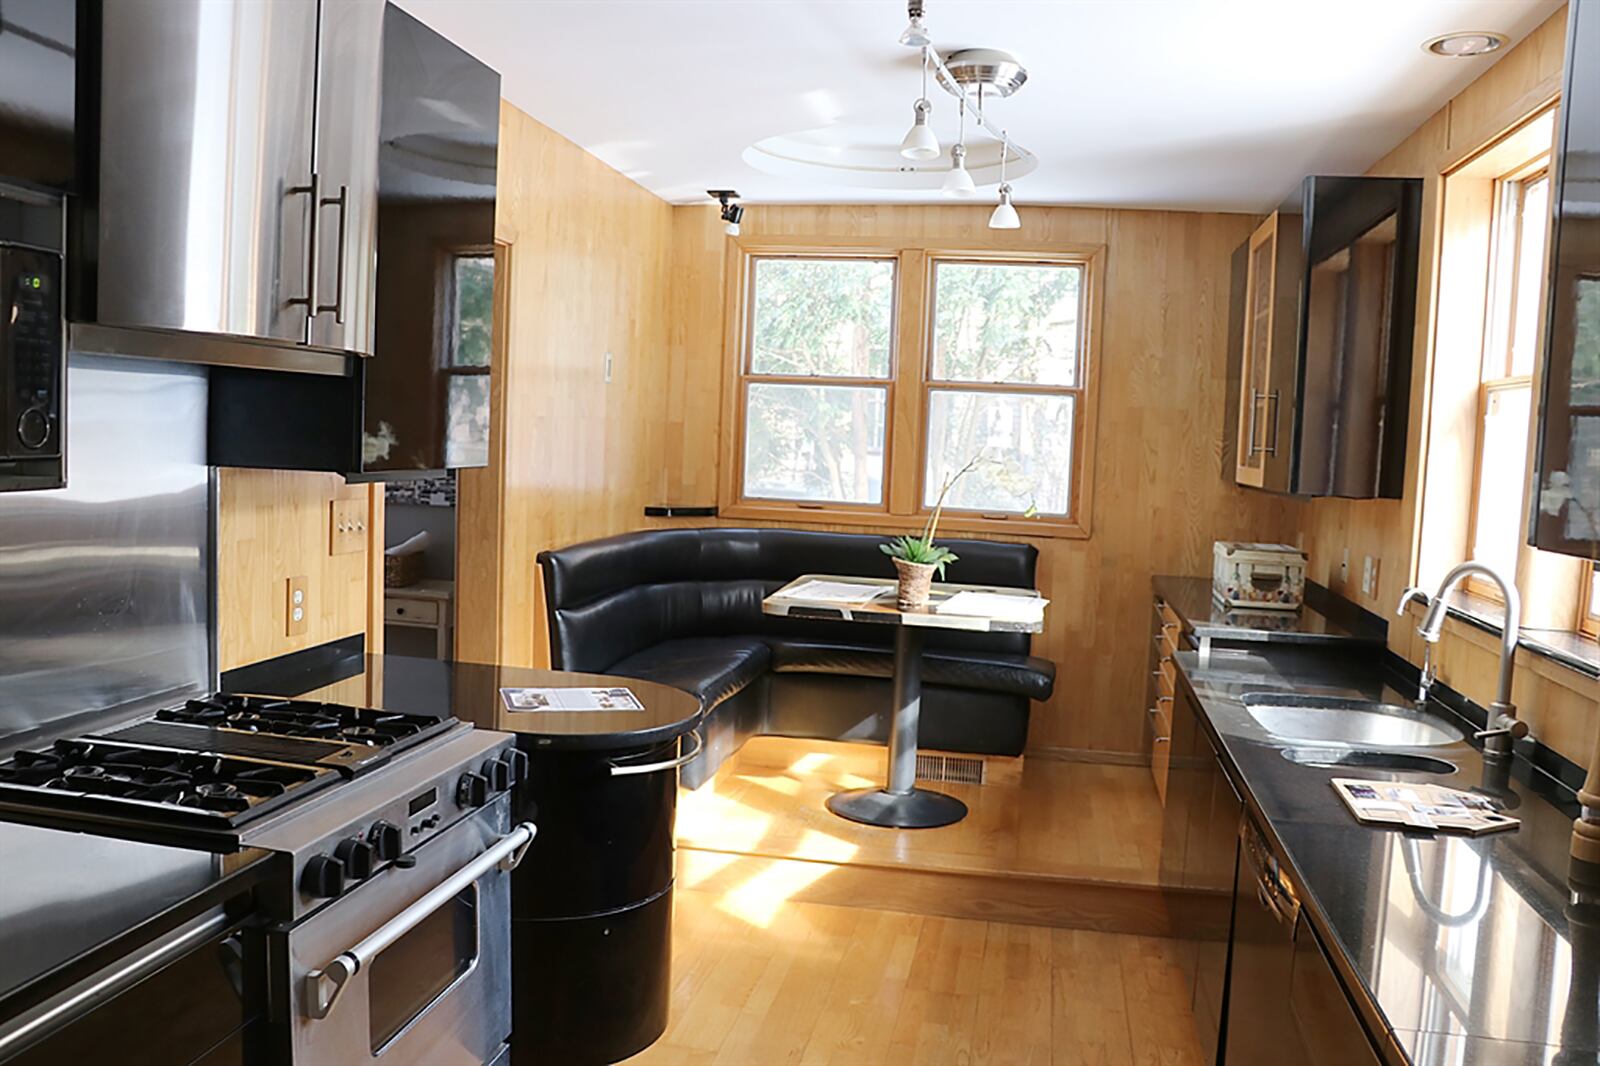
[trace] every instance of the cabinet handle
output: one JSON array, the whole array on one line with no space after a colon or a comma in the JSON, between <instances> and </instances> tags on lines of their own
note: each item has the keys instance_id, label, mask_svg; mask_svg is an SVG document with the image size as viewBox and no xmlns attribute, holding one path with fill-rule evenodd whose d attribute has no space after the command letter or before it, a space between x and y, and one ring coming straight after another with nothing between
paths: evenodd
<instances>
[{"instance_id":1,"label":"cabinet handle","mask_svg":"<svg viewBox=\"0 0 1600 1066\"><path fill-rule=\"evenodd\" d=\"M1170 736L1158 735L1153 738L1154 744L1170 743Z\"/></svg>"},{"instance_id":2,"label":"cabinet handle","mask_svg":"<svg viewBox=\"0 0 1600 1066\"><path fill-rule=\"evenodd\" d=\"M334 311L336 323L343 325L345 320L346 256L348 213L348 185L340 185L337 197L326 197L318 199L318 211L323 206L338 205L338 217L336 263L336 293L334 304L318 304L315 309L317 313Z\"/></svg>"},{"instance_id":3,"label":"cabinet handle","mask_svg":"<svg viewBox=\"0 0 1600 1066\"><path fill-rule=\"evenodd\" d=\"M1164 703L1173 703L1173 696L1160 696L1157 700L1157 704L1158 706Z\"/></svg>"},{"instance_id":4,"label":"cabinet handle","mask_svg":"<svg viewBox=\"0 0 1600 1066\"><path fill-rule=\"evenodd\" d=\"M1262 450L1257 443L1257 413L1260 403L1260 393L1253 386L1250 391L1249 417L1246 434L1248 445L1247 458L1252 458Z\"/></svg>"},{"instance_id":5,"label":"cabinet handle","mask_svg":"<svg viewBox=\"0 0 1600 1066\"><path fill-rule=\"evenodd\" d=\"M1269 456L1276 456L1276 449L1279 431L1281 406L1280 399L1280 390L1272 390L1265 397L1267 403L1271 405L1272 416L1271 423L1271 443L1261 450Z\"/></svg>"},{"instance_id":6,"label":"cabinet handle","mask_svg":"<svg viewBox=\"0 0 1600 1066\"><path fill-rule=\"evenodd\" d=\"M287 299L287 304L294 306L304 305L310 314L315 314L317 309L318 273L318 261L317 248L319 231L318 220L321 202L320 191L320 175L315 170L310 174L309 185L291 187L287 191L289 195L307 195L311 203L310 219L308 228L307 277L306 296Z\"/></svg>"}]
</instances>

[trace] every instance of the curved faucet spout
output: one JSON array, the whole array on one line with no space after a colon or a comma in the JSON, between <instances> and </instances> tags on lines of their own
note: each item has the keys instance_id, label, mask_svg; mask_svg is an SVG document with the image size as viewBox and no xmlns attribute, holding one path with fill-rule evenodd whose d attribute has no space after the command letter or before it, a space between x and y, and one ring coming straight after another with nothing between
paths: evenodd
<instances>
[{"instance_id":1,"label":"curved faucet spout","mask_svg":"<svg viewBox=\"0 0 1600 1066\"><path fill-rule=\"evenodd\" d=\"M1430 643L1438 642L1451 595L1463 580L1472 575L1477 575L1493 581L1500 591L1505 604L1499 682L1498 702L1510 707L1515 656L1520 624L1520 600L1516 587L1491 566L1477 561L1467 561L1458 565L1447 574L1430 605L1418 632Z\"/></svg>"}]
</instances>

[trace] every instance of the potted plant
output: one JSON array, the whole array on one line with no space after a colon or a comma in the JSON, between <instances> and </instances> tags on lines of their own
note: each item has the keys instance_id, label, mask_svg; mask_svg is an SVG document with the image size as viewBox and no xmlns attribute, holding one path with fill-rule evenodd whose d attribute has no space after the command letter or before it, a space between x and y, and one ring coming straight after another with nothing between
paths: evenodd
<instances>
[{"instance_id":1,"label":"potted plant","mask_svg":"<svg viewBox=\"0 0 1600 1066\"><path fill-rule=\"evenodd\" d=\"M956 562L959 557L949 549L933 542L946 496L954 484L973 469L980 461L981 453L944 482L932 513L919 538L903 534L890 542L880 545L880 549L892 559L898 575L897 606L902 611L922 610L928 605L934 574L943 579L947 563Z\"/></svg>"}]
</instances>

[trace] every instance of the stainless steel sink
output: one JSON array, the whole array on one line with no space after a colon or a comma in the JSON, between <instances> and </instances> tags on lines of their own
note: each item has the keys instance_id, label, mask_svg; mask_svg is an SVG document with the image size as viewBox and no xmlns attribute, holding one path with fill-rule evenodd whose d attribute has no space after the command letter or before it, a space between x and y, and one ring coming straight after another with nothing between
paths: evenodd
<instances>
[{"instance_id":1,"label":"stainless steel sink","mask_svg":"<svg viewBox=\"0 0 1600 1066\"><path fill-rule=\"evenodd\" d=\"M1364 700L1271 693L1245 694L1242 700L1248 712L1260 726L1277 739L1316 744L1340 744L1364 748L1423 747L1449 745L1464 739L1454 729L1415 711L1396 705Z\"/></svg>"},{"instance_id":2,"label":"stainless steel sink","mask_svg":"<svg viewBox=\"0 0 1600 1066\"><path fill-rule=\"evenodd\" d=\"M1292 747L1281 750L1282 757L1297 764L1332 769L1369 769L1446 774L1454 773L1458 768L1455 764L1430 756L1411 753L1379 751L1332 747Z\"/></svg>"}]
</instances>

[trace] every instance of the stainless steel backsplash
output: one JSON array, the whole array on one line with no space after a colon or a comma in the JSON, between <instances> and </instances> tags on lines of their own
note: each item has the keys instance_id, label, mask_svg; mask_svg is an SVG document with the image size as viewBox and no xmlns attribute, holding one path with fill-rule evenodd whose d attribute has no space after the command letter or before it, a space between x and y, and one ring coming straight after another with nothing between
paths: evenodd
<instances>
[{"instance_id":1,"label":"stainless steel backsplash","mask_svg":"<svg viewBox=\"0 0 1600 1066\"><path fill-rule=\"evenodd\" d=\"M206 462L206 378L201 368L73 354L69 361L67 397L68 486L62 490L0 494L0 749L83 724L114 709L129 709L207 689L213 677L212 608L212 477Z\"/></svg>"}]
</instances>

